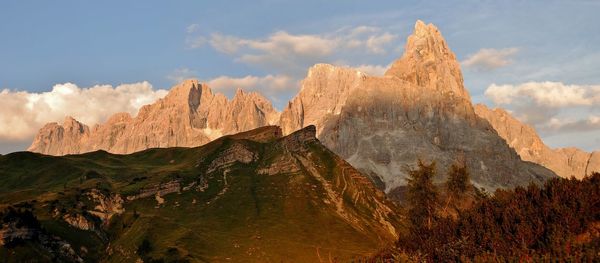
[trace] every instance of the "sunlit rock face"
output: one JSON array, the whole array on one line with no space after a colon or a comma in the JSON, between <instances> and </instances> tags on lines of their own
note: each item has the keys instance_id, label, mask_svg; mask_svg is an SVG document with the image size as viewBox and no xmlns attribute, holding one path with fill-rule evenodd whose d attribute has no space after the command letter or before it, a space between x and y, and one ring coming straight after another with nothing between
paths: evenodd
<instances>
[{"instance_id":1,"label":"sunlit rock face","mask_svg":"<svg viewBox=\"0 0 600 263\"><path fill-rule=\"evenodd\" d=\"M173 88L167 96L153 104L142 107L135 118L125 114L116 114L105 123L91 128L70 118L63 125L49 124L41 130L29 150L54 155L104 150L115 153L129 153L156 147L199 146L221 136L273 124L280 125L284 135L311 125L315 125L317 137L328 147L368 175L382 188L389 192L405 184L406 168L420 159L438 162L438 182L444 179L448 166L458 160L465 160L471 172L474 184L491 190L542 181L553 176L553 172L541 166L523 161L488 122L477 115L472 105L470 96L464 86L459 63L436 26L417 21L413 34L408 38L403 56L394 62L383 77L374 77L354 69L324 64L316 64L308 70L308 75L302 82L300 91L279 114L264 97L256 93L245 93L239 90L231 101L221 94L215 94L205 85L193 80L186 81Z\"/></svg>"},{"instance_id":2,"label":"sunlit rock face","mask_svg":"<svg viewBox=\"0 0 600 263\"><path fill-rule=\"evenodd\" d=\"M459 65L436 26L417 21L413 35L408 38L404 55L392 65L383 77L373 77L353 69L321 64L313 66L302 83L301 91L287 106L282 113L280 122L284 135L307 125L316 125L318 138L328 147L377 181L389 192L406 183L406 165L414 164L419 158L429 161L436 160L438 169L438 181L443 180L448 166L457 160L465 160L472 173L472 180L476 185L490 189L510 187L535 182L541 182L554 175L551 171L540 166L522 161L516 152L507 145L488 122L478 117L473 108L470 97L464 86Z\"/></svg>"},{"instance_id":3,"label":"sunlit rock face","mask_svg":"<svg viewBox=\"0 0 600 263\"><path fill-rule=\"evenodd\" d=\"M566 148L552 149L545 145L536 132L534 128L519 121L513 117L503 109L490 109L483 105L479 104L475 106L476 113L482 118L486 119L494 128L498 133L520 156L524 160L536 163L546 167L562 177L568 178L573 177L580 179L594 172L600 171L600 152L596 152L588 153L576 148Z\"/></svg>"},{"instance_id":4,"label":"sunlit rock face","mask_svg":"<svg viewBox=\"0 0 600 263\"><path fill-rule=\"evenodd\" d=\"M42 128L28 150L53 155L60 155L81 153L99 150L104 150L114 153L130 153L151 148L199 146L223 135L236 133L275 123L278 119L279 115L274 109L269 101L257 93L248 93L238 90L233 99L229 100L222 94L214 94L208 86L200 83L196 80L187 80L172 88L167 96L150 105L143 106L135 118L125 113L119 113L114 115L105 123L91 128L71 118L67 118L63 125L52 123Z\"/></svg>"}]
</instances>

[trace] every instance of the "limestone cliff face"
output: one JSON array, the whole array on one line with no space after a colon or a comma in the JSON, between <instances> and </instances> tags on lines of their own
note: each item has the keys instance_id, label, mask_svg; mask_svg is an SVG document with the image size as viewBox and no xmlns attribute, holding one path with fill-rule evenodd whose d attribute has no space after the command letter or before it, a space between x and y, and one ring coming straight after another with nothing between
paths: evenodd
<instances>
[{"instance_id":1,"label":"limestone cliff face","mask_svg":"<svg viewBox=\"0 0 600 263\"><path fill-rule=\"evenodd\" d=\"M317 137L328 147L377 181L381 180L388 192L406 183L404 165L416 163L417 159L434 160L438 163L438 180L442 180L448 166L458 158L464 158L472 172L474 184L491 189L509 187L528 183L529 181L540 182L554 175L550 170L521 160L515 151L511 149L489 124L476 115L469 95L464 86L458 62L435 26L418 21L413 35L408 38L404 55L392 65L383 77L373 77L352 69L320 64L311 68L306 79L302 83L301 91L287 106L282 113L280 123L285 134L309 125L316 125Z\"/></svg>"},{"instance_id":2,"label":"limestone cliff face","mask_svg":"<svg viewBox=\"0 0 600 263\"><path fill-rule=\"evenodd\" d=\"M438 29L432 24L427 25L421 21L417 21L412 35L408 37L404 55L392 64L391 68L386 71L385 76L394 76L420 87L424 90L433 91L449 99L464 100L464 103L470 103L470 97L463 85L463 79L459 64L454 54L449 48L445 40Z\"/></svg>"},{"instance_id":3,"label":"limestone cliff face","mask_svg":"<svg viewBox=\"0 0 600 263\"><path fill-rule=\"evenodd\" d=\"M594 172L600 171L600 152L588 153L576 148L566 148L552 149L545 145L532 126L520 122L503 109L490 109L484 105L478 104L475 108L476 113L482 118L487 120L494 128L498 133L520 156L524 160L536 163L546 167L562 177L574 177L580 179Z\"/></svg>"},{"instance_id":4,"label":"limestone cliff face","mask_svg":"<svg viewBox=\"0 0 600 263\"><path fill-rule=\"evenodd\" d=\"M48 123L39 131L33 142L31 147L27 150L58 155L63 155L76 152L80 152L82 145L80 145L80 141L85 140L89 137L90 131L89 127L77 121L71 117L66 117L62 125L55 123Z\"/></svg>"},{"instance_id":5,"label":"limestone cliff face","mask_svg":"<svg viewBox=\"0 0 600 263\"><path fill-rule=\"evenodd\" d=\"M464 86L459 64L436 26L417 21L413 34L408 37L404 55L393 64L383 77L374 77L353 69L321 64L311 66L298 94L279 115L266 99L256 93L237 92L232 101L220 94L215 94L205 85L193 80L186 81L172 89L166 97L153 104L142 107L135 118L126 114L116 114L104 124L90 128L69 118L62 126L55 123L48 125L41 130L29 150L54 155L88 152L101 149L114 153L129 153L155 147L199 146L221 136L272 124L279 124L284 136L311 124L315 126L317 137L327 146L377 182L388 191L405 184L406 165L414 164L419 158L438 162L438 180L443 180L448 166L457 159L466 159L476 185L492 189L543 181L555 173L539 165L522 161L518 154L500 137L489 123L476 115L468 93Z\"/></svg>"},{"instance_id":6,"label":"limestone cliff face","mask_svg":"<svg viewBox=\"0 0 600 263\"><path fill-rule=\"evenodd\" d=\"M118 113L108 119L106 123L91 128L68 117L63 124L51 123L42 128L28 150L45 154L56 155L74 154L100 150L105 150L112 153L130 153L151 148L184 146L189 147L202 145L218 137L272 124L278 120L279 115L273 108L268 100L256 93L248 93L238 90L233 99L229 101L223 94L213 94L209 87L194 80L187 80L173 88L166 97L152 104L144 106L140 109L138 115L134 118L125 113Z\"/></svg>"}]
</instances>

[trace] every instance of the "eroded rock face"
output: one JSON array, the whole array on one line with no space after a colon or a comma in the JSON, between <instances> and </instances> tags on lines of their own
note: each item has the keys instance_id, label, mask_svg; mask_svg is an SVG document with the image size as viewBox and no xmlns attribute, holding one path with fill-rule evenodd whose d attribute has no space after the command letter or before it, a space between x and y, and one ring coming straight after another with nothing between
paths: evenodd
<instances>
[{"instance_id":1,"label":"eroded rock face","mask_svg":"<svg viewBox=\"0 0 600 263\"><path fill-rule=\"evenodd\" d=\"M503 109L489 109L484 105L479 104L475 106L476 114L485 119L491 124L501 137L505 139L510 146L515 149L522 159L542 165L553 171L558 175L565 178L574 177L580 179L594 172L600 171L600 152L588 153L576 148L566 148L552 149L545 145L533 127L520 122Z\"/></svg>"},{"instance_id":2,"label":"eroded rock face","mask_svg":"<svg viewBox=\"0 0 600 263\"><path fill-rule=\"evenodd\" d=\"M240 132L267 125L273 124L279 119L279 114L274 110L269 101L257 93L248 93L238 90L233 99L229 100L222 94L213 94L209 87L194 80L187 80L173 88L166 97L152 104L142 107L135 119L125 113L118 113L108 119L106 123L91 128L68 117L63 124L51 123L43 127L28 150L34 152L52 155L74 154L100 150L104 150L113 153L130 153L150 148L183 146L189 147L202 145L221 136Z\"/></svg>"},{"instance_id":3,"label":"eroded rock face","mask_svg":"<svg viewBox=\"0 0 600 263\"><path fill-rule=\"evenodd\" d=\"M490 125L475 114L469 95L464 86L458 62L435 26L418 21L415 26L415 33L408 38L404 55L392 65L383 77L373 77L353 69L321 64L312 67L302 85L301 90L282 112L280 123L285 134L309 125L315 125L317 136L324 144L363 172L383 181L388 192L405 183L406 165L415 163L420 158L438 163L438 180L443 180L447 167L458 158L465 158L473 176L474 184L490 189L509 187L525 184L531 181L540 182L554 175L551 171L539 166L523 162L516 153L496 133Z\"/></svg>"},{"instance_id":4,"label":"eroded rock face","mask_svg":"<svg viewBox=\"0 0 600 263\"><path fill-rule=\"evenodd\" d=\"M180 192L181 188L181 184L180 180L173 180L168 182L159 184L154 184L143 188L137 194L126 197L127 201L131 201L143 198L154 196L159 198L165 195L172 193Z\"/></svg>"},{"instance_id":5,"label":"eroded rock face","mask_svg":"<svg viewBox=\"0 0 600 263\"><path fill-rule=\"evenodd\" d=\"M61 218L70 225L76 228L83 230L94 230L95 228L94 222L93 222L89 220L84 216L80 214L66 214Z\"/></svg>"},{"instance_id":6,"label":"eroded rock face","mask_svg":"<svg viewBox=\"0 0 600 263\"><path fill-rule=\"evenodd\" d=\"M80 141L87 140L90 134L90 130L89 127L77 121L71 117L66 117L62 125L55 123L48 123L39 131L33 142L31 147L27 150L58 155L63 155L71 153L80 152L82 148Z\"/></svg>"},{"instance_id":7,"label":"eroded rock face","mask_svg":"<svg viewBox=\"0 0 600 263\"><path fill-rule=\"evenodd\" d=\"M125 210L123 206L124 202L123 198L118 194L105 194L100 191L96 189L93 189L86 193L86 194L96 205L92 210L88 210L89 213L101 219L104 224L108 224L113 216L116 215L122 214Z\"/></svg>"},{"instance_id":8,"label":"eroded rock face","mask_svg":"<svg viewBox=\"0 0 600 263\"><path fill-rule=\"evenodd\" d=\"M246 145L238 142L235 142L225 150L219 154L219 156L214 159L208 167L208 172L212 172L217 169L223 168L236 163L248 164L256 160L257 157L255 153L248 149Z\"/></svg>"}]
</instances>

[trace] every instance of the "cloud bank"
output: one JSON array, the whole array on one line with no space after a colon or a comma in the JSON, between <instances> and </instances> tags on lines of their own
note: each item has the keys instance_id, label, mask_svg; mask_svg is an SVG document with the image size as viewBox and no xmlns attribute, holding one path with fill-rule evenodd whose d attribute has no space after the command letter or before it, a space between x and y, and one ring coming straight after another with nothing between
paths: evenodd
<instances>
[{"instance_id":1,"label":"cloud bank","mask_svg":"<svg viewBox=\"0 0 600 263\"><path fill-rule=\"evenodd\" d=\"M296 92L299 84L289 76L281 75L267 75L263 77L248 75L249 76L241 77L220 76L206 82L213 91L223 93L231 98L237 89L241 89L245 91L257 91L271 100L277 103L277 98L283 93Z\"/></svg>"},{"instance_id":2,"label":"cloud bank","mask_svg":"<svg viewBox=\"0 0 600 263\"><path fill-rule=\"evenodd\" d=\"M265 75L249 75L240 77L224 76L218 76L206 82L212 89L223 93L230 97L234 94L236 89L240 88L249 91L259 91L273 102L276 107L281 106L296 93L300 86L300 82L306 75L307 69L314 64L328 62L339 66L352 67L371 75L382 76L389 66L364 63L350 63L347 59L355 62L352 57L364 58L364 54L370 54L370 57L386 55L388 50L397 51L398 42L398 36L378 27L368 26L345 27L333 31L316 34L296 34L285 31L277 31L263 37L253 38L248 38L216 32L209 33L203 32L198 24L191 24L186 29L186 47L190 49L209 47L217 52L231 57L234 62L246 64L251 67L265 70ZM166 78L176 82L195 76L196 72L187 68L180 68L171 72Z\"/></svg>"},{"instance_id":3,"label":"cloud bank","mask_svg":"<svg viewBox=\"0 0 600 263\"><path fill-rule=\"evenodd\" d=\"M554 134L561 132L581 132L593 130L600 130L600 115L594 115L600 111L600 85L570 85L559 82L529 82L517 85L499 85L493 84L489 86L484 94L496 104L510 109L516 117L523 121L533 125L539 130L543 132ZM590 116L583 119L577 116Z\"/></svg>"},{"instance_id":4,"label":"cloud bank","mask_svg":"<svg viewBox=\"0 0 600 263\"><path fill-rule=\"evenodd\" d=\"M469 68L473 68L477 70L493 70L502 67L506 66L512 63L512 58L520 49L512 47L514 48L497 49L485 48L481 49L475 53L468 55L466 59L461 62L462 66Z\"/></svg>"},{"instance_id":5,"label":"cloud bank","mask_svg":"<svg viewBox=\"0 0 600 263\"><path fill-rule=\"evenodd\" d=\"M4 108L0 112L0 142L7 141L19 141L30 140L45 123L52 122L62 122L66 116L72 116L78 120L90 125L103 122L111 115L118 112L126 112L135 115L140 107L153 102L166 95L167 90L154 90L151 84L147 82L138 82L140 83L124 84L114 87L110 85L98 85L87 88L81 88L71 83L57 84L49 92L34 93L23 91L13 91L5 89L0 92L0 104Z\"/></svg>"},{"instance_id":6,"label":"cloud bank","mask_svg":"<svg viewBox=\"0 0 600 263\"><path fill-rule=\"evenodd\" d=\"M343 28L330 32L319 34L295 34L284 31L277 31L263 38L246 38L218 33L213 33L208 36L201 36L208 39L208 42L213 49L221 53L231 56L237 62L259 67L297 78L306 73L306 69L314 64L330 61L335 61L353 54L364 54L383 55L390 49L397 44L398 36L378 27L365 26ZM191 44L188 48L195 48ZM202 35L194 35L195 38Z\"/></svg>"}]
</instances>

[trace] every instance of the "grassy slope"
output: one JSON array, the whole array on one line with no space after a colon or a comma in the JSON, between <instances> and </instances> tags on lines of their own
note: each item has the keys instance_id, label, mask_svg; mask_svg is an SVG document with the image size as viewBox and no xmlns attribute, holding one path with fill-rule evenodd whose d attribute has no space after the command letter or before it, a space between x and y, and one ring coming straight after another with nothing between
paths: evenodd
<instances>
[{"instance_id":1,"label":"grassy slope","mask_svg":"<svg viewBox=\"0 0 600 263\"><path fill-rule=\"evenodd\" d=\"M208 181L208 188L204 192L190 191L165 195L165 204L158 206L153 197L126 203L124 214L115 218L106 231L110 237L112 255L106 259L112 262L132 262L139 257L134 253L145 238L153 247L146 257L198 261L252 261L261 262L282 261L309 262L337 258L344 261L372 254L389 240L374 224L372 200L376 194L370 186L359 183L347 184L352 181L338 166L342 161L318 143L310 144L311 161L316 164L320 174L338 191L345 185L343 195L345 208L360 220L356 225L364 229L359 230L339 217L331 206L325 203L325 187L305 170L297 173L284 173L273 175L260 175L255 172L257 166L271 162L283 153L277 142L263 143L241 140L237 137L220 139L200 148L152 149L129 155L115 155L99 152L61 157L53 157L30 153L18 153L0 156L0 198L2 205L37 199L35 213L48 231L70 242L77 248L84 246L88 249L87 259L96 258L104 252L101 238L89 231L77 230L51 217L44 204L52 199L69 200L78 193L77 189L103 188L126 195L135 193L145 186L180 178L185 186L203 175ZM206 175L206 165L233 142L241 142L261 156L260 161L246 165L235 164L227 174L227 190L219 196L225 186L222 169ZM349 193L360 193L371 197L361 197L364 202L358 202Z\"/></svg>"}]
</instances>

